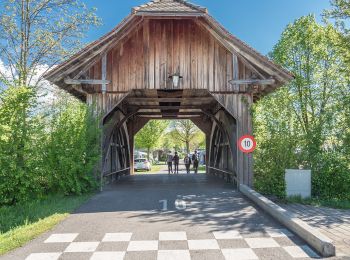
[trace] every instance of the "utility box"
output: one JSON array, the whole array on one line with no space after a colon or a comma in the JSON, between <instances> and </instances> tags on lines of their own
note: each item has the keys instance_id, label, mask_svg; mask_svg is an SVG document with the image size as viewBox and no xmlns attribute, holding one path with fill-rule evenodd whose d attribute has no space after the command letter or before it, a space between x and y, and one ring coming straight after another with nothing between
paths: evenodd
<instances>
[{"instance_id":1,"label":"utility box","mask_svg":"<svg viewBox=\"0 0 350 260\"><path fill-rule=\"evenodd\" d=\"M286 169L285 173L286 193L287 197L294 196L300 196L303 198L307 198L311 197L311 170L288 169L287 169Z\"/></svg>"}]
</instances>

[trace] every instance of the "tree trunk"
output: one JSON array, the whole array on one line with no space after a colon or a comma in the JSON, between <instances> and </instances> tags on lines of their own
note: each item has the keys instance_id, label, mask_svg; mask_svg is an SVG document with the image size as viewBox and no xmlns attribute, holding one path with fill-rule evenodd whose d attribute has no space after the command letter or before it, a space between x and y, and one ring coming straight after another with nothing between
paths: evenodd
<instances>
[{"instance_id":1,"label":"tree trunk","mask_svg":"<svg viewBox=\"0 0 350 260\"><path fill-rule=\"evenodd\" d=\"M190 153L189 142L190 141L186 141L186 149L188 155Z\"/></svg>"},{"instance_id":2,"label":"tree trunk","mask_svg":"<svg viewBox=\"0 0 350 260\"><path fill-rule=\"evenodd\" d=\"M147 158L149 162L150 159L150 148L148 146L147 151Z\"/></svg>"}]
</instances>

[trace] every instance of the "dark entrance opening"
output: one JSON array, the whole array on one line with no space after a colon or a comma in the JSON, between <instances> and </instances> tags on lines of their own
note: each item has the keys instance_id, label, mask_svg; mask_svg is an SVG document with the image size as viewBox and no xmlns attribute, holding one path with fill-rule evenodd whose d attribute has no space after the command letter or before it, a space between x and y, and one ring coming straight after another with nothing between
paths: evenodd
<instances>
[{"instance_id":1,"label":"dark entrance opening","mask_svg":"<svg viewBox=\"0 0 350 260\"><path fill-rule=\"evenodd\" d=\"M122 100L104 119L104 155L103 178L108 181L113 181L124 175L133 174L136 167L134 158L136 153L134 136L151 120L168 120L172 121L189 120L205 134L205 149L202 151L206 166L205 173L219 176L229 182L236 184L238 183L237 170L237 148L236 144L237 136L237 125L236 120L207 90L178 90L171 89L167 90L134 90L128 93ZM169 149L174 155L175 149Z\"/></svg>"}]
</instances>

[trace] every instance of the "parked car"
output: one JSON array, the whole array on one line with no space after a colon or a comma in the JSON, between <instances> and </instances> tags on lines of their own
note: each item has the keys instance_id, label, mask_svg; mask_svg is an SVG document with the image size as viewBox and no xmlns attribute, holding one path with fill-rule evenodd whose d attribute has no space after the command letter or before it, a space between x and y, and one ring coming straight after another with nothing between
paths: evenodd
<instances>
[{"instance_id":1,"label":"parked car","mask_svg":"<svg viewBox=\"0 0 350 260\"><path fill-rule=\"evenodd\" d=\"M140 159L135 159L134 162L134 169L135 171L142 170L150 171L151 169L151 164L147 159L143 158L138 158Z\"/></svg>"}]
</instances>

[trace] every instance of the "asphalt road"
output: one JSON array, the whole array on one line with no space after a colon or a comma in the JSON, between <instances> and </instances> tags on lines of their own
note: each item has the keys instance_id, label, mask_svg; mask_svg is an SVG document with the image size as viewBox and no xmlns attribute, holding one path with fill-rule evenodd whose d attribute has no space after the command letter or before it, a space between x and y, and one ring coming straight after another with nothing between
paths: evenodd
<instances>
[{"instance_id":1,"label":"asphalt road","mask_svg":"<svg viewBox=\"0 0 350 260\"><path fill-rule=\"evenodd\" d=\"M229 184L220 179L202 174L197 175L137 174L122 178L119 182L105 188L103 192L99 193L51 231L42 235L25 246L12 252L0 259L27 259L31 260L48 259L137 259L141 260L154 259L218 259L305 259L317 256L301 239L291 233L256 207Z\"/></svg>"}]
</instances>

